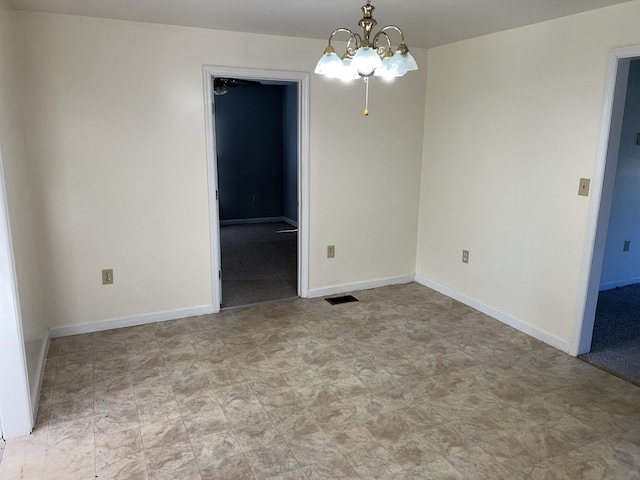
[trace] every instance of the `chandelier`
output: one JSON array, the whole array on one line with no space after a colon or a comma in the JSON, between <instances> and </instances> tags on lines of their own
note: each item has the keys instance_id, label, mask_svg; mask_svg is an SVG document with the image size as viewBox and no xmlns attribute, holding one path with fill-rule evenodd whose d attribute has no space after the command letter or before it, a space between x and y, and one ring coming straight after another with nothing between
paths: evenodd
<instances>
[{"instance_id":1,"label":"chandelier","mask_svg":"<svg viewBox=\"0 0 640 480\"><path fill-rule=\"evenodd\" d=\"M404 39L404 35L401 29L394 25L385 26L371 38L372 30L378 23L372 16L375 7L371 4L371 0L367 0L366 4L361 7L363 18L357 23L362 29L362 35L345 28L338 28L331 33L328 44L322 56L315 67L315 73L323 75L329 78L339 78L346 82L359 78L363 78L365 85L365 106L364 115L368 117L369 78L374 75L387 80L403 76L409 71L417 70L418 66L414 58L410 53ZM339 33L347 33L348 37L345 54L340 59L331 44L333 37ZM389 32L394 31L400 35L400 41L394 53Z\"/></svg>"}]
</instances>

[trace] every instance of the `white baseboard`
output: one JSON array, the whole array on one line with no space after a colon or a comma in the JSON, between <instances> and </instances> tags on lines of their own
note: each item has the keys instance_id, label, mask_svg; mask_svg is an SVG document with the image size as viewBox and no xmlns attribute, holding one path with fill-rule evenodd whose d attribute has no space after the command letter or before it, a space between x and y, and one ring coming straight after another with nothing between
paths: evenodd
<instances>
[{"instance_id":1,"label":"white baseboard","mask_svg":"<svg viewBox=\"0 0 640 480\"><path fill-rule=\"evenodd\" d=\"M37 417L41 389L44 377L46 363L50 342L50 334L43 340L36 374L36 380L37 384L36 391L31 393L32 424L35 426Z\"/></svg>"},{"instance_id":2,"label":"white baseboard","mask_svg":"<svg viewBox=\"0 0 640 480\"><path fill-rule=\"evenodd\" d=\"M609 290L617 288L636 284L640 283L640 277L636 277L631 279L620 281L607 282L600 285L599 290L602 291Z\"/></svg>"},{"instance_id":3,"label":"white baseboard","mask_svg":"<svg viewBox=\"0 0 640 480\"><path fill-rule=\"evenodd\" d=\"M436 282L430 280L420 275L416 274L415 281L420 284L439 292L489 316L549 345L566 353L569 353L569 342L541 329L519 319L510 316L502 312Z\"/></svg>"},{"instance_id":4,"label":"white baseboard","mask_svg":"<svg viewBox=\"0 0 640 480\"><path fill-rule=\"evenodd\" d=\"M221 220L220 223L221 226L235 225L250 224L271 223L284 222L294 227L298 228L298 222L287 217L269 217L257 218L241 219Z\"/></svg>"},{"instance_id":5,"label":"white baseboard","mask_svg":"<svg viewBox=\"0 0 640 480\"><path fill-rule=\"evenodd\" d=\"M282 216L277 217L267 217L253 218L241 219L221 220L220 225L224 226L229 225L252 224L267 223L284 222L288 221Z\"/></svg>"},{"instance_id":6,"label":"white baseboard","mask_svg":"<svg viewBox=\"0 0 640 480\"><path fill-rule=\"evenodd\" d=\"M54 338L79 334L96 332L106 330L159 322L170 320L214 313L215 309L213 305L202 306L176 310L143 314L134 316L108 319L95 322L50 329L50 338Z\"/></svg>"},{"instance_id":7,"label":"white baseboard","mask_svg":"<svg viewBox=\"0 0 640 480\"><path fill-rule=\"evenodd\" d=\"M513 317L438 283L417 274L362 282L357 282L308 290L308 298L314 298L362 290L366 290L385 286L415 282L439 292L492 317L563 352L569 353L569 342L528 323ZM90 323L54 328L50 329L49 337L54 338L139 325L195 316L214 313L215 309L213 305L205 305L197 307L125 317L109 319ZM48 344L48 340L42 356L39 375L42 377Z\"/></svg>"},{"instance_id":8,"label":"white baseboard","mask_svg":"<svg viewBox=\"0 0 640 480\"><path fill-rule=\"evenodd\" d=\"M283 217L283 221L296 228L298 228L298 222L287 217Z\"/></svg>"},{"instance_id":9,"label":"white baseboard","mask_svg":"<svg viewBox=\"0 0 640 480\"><path fill-rule=\"evenodd\" d=\"M330 295L370 289L392 285L410 283L414 281L414 275L408 275L406 276L389 278L362 282L358 282L334 286L315 289L310 289L308 293L308 298L315 298Z\"/></svg>"}]
</instances>

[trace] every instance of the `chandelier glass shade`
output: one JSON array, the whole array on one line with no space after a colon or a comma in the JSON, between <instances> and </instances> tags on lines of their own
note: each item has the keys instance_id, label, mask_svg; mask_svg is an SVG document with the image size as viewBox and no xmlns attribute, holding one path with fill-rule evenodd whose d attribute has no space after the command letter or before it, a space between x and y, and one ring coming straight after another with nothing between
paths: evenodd
<instances>
[{"instance_id":1,"label":"chandelier glass shade","mask_svg":"<svg viewBox=\"0 0 640 480\"><path fill-rule=\"evenodd\" d=\"M361 7L363 17L358 23L362 30L362 35L346 28L338 28L331 33L326 49L315 67L315 73L331 78L339 78L346 82L359 78L363 78L365 82L366 102L364 115L368 115L368 95L369 77L375 76L390 80L394 78L404 76L407 72L417 70L418 66L414 58L409 52L402 30L394 25L385 26L371 38L373 28L378 24L372 16L375 7L371 4L371 0L367 0L366 4ZM346 50L340 58L331 43L335 36L342 33L347 34L347 41ZM400 42L394 50L391 35L400 37Z\"/></svg>"}]
</instances>

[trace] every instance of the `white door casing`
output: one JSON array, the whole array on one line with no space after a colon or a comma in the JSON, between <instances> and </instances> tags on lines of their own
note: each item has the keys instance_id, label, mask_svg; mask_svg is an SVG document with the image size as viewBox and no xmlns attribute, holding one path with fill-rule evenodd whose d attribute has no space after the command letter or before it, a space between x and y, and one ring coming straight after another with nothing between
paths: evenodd
<instances>
[{"instance_id":1,"label":"white door casing","mask_svg":"<svg viewBox=\"0 0 640 480\"><path fill-rule=\"evenodd\" d=\"M5 438L9 438L27 435L31 432L33 425L33 417L24 343L11 234L7 204L2 155L0 150L0 417L2 425L2 433Z\"/></svg>"},{"instance_id":2,"label":"white door casing","mask_svg":"<svg viewBox=\"0 0 640 480\"><path fill-rule=\"evenodd\" d=\"M297 83L298 87L298 235L298 297L308 298L309 278L309 72L301 72L212 66L203 66L203 75L205 106L206 147L208 178L210 234L212 296L214 311L219 313L221 302L221 281L220 276L221 266L217 167L216 156L213 77L226 77L253 80L267 80Z\"/></svg>"}]
</instances>

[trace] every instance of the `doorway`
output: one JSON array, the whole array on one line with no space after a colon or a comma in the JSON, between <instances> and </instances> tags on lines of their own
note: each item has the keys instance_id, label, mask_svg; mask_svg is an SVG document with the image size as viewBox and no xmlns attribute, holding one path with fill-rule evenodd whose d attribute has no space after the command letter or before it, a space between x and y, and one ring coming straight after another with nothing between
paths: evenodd
<instances>
[{"instance_id":1,"label":"doorway","mask_svg":"<svg viewBox=\"0 0 640 480\"><path fill-rule=\"evenodd\" d=\"M306 298L308 294L308 202L309 156L308 108L309 74L305 72L291 72L204 66L204 73L211 246L212 293L214 310L293 296ZM276 168L263 169L269 163L263 154L272 148L257 141L258 137L273 136L267 134L275 122L262 119L257 126L249 121L249 115L257 116L258 104L251 100L264 89L269 90L266 103L272 103L280 95L289 100L285 102L295 114L288 116L289 129L297 133L286 137L296 141L286 143L282 148L289 151L289 159L293 158L294 168L287 168L286 163L280 162L282 174L274 175ZM247 163L226 160L220 157L227 145L217 137L233 129L237 141L249 150ZM273 275L283 275L267 265L275 259L287 258L285 269L291 273L293 263L294 277L280 283L290 289L284 293L273 293L275 284ZM235 119L224 122L217 115L235 109ZM244 98L245 106L240 109L232 106L234 101L226 102L224 98L233 99ZM240 295L225 295L225 290L235 287L241 284ZM257 260L265 262L259 270ZM244 175L250 169L255 175ZM262 280L262 287L258 286L256 280ZM225 249L225 245L232 245L232 250ZM280 120L281 127L287 123Z\"/></svg>"},{"instance_id":2,"label":"doorway","mask_svg":"<svg viewBox=\"0 0 640 480\"><path fill-rule=\"evenodd\" d=\"M219 201L222 294L221 307L226 308L297 297L297 245L298 223L297 200L298 196L297 113L297 83L215 77L214 82L214 109Z\"/></svg>"},{"instance_id":3,"label":"doorway","mask_svg":"<svg viewBox=\"0 0 640 480\"><path fill-rule=\"evenodd\" d=\"M574 333L571 341L569 354L582 355L590 352L593 338L596 313L609 227L616 175L621 142L629 74L631 62L634 58L640 57L640 45L612 50L609 54L606 76L604 105L598 153L591 197L587 229L587 239L583 256L581 279L581 296L574 326Z\"/></svg>"},{"instance_id":4,"label":"doorway","mask_svg":"<svg viewBox=\"0 0 640 480\"><path fill-rule=\"evenodd\" d=\"M605 184L607 188L603 192L601 203L602 212L598 227L604 231L604 242L598 286L596 306L590 343L586 352L578 352L580 359L633 383L640 384L640 326L637 321L640 304L640 224L637 218L637 209L640 202L640 180L637 173L637 163L640 140L637 133L640 129L640 58L625 58L618 61L610 134L609 151L607 158ZM608 214L606 223L602 214Z\"/></svg>"}]
</instances>

